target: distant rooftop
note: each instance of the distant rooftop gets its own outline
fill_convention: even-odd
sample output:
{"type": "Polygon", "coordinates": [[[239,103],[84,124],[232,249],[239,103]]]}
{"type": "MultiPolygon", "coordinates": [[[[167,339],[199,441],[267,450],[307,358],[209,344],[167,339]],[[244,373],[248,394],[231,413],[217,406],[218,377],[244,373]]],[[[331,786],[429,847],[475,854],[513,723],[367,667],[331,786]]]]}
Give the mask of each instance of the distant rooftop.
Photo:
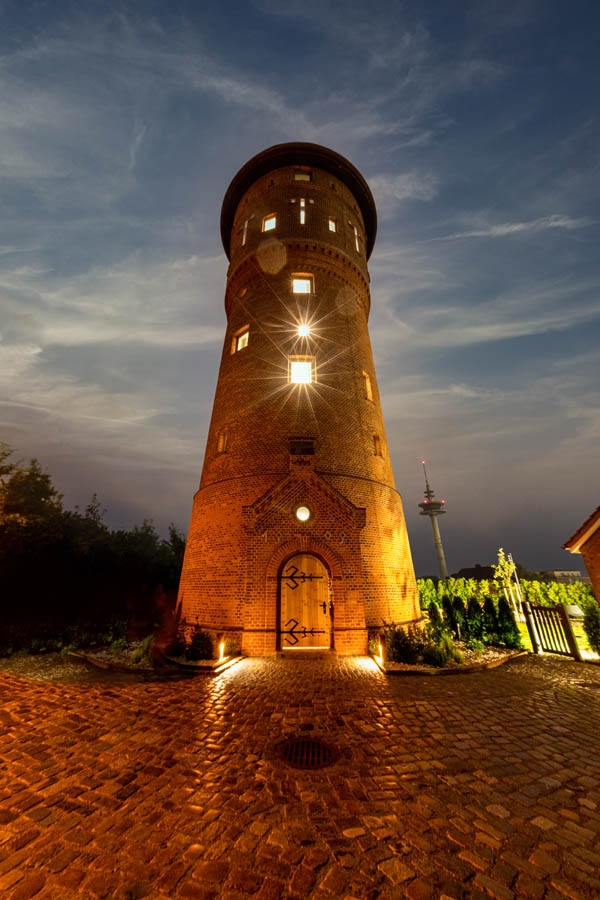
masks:
{"type": "Polygon", "coordinates": [[[581,553],[581,548],[600,527],[600,505],[594,511],[583,523],[577,530],[563,545],[563,549],[569,550],[572,553],[581,553]]]}

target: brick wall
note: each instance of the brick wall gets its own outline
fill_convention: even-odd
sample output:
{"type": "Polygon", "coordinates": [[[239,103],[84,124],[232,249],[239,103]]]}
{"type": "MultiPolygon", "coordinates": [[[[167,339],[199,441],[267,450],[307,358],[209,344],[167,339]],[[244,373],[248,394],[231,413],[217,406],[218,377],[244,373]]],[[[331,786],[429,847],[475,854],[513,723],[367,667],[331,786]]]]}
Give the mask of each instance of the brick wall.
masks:
{"type": "Polygon", "coordinates": [[[590,579],[597,599],[600,603],[600,530],[597,530],[581,549],[581,553],[590,577],[590,579]]]}

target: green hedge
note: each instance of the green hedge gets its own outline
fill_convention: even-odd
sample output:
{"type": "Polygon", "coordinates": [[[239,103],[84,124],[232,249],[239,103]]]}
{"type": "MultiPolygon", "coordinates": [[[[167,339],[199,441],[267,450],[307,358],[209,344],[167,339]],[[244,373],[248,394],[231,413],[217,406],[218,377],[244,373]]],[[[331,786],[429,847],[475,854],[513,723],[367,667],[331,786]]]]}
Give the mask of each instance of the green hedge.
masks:
{"type": "MultiPolygon", "coordinates": [[[[457,579],[449,578],[435,584],[432,579],[417,579],[421,609],[427,610],[432,601],[443,607],[445,596],[453,602],[458,596],[466,606],[470,600],[475,599],[482,605],[488,595],[497,601],[503,593],[498,583],[494,580],[457,579]]],[[[591,585],[579,583],[569,584],[522,580],[521,585],[523,599],[538,605],[553,606],[559,603],[579,606],[583,611],[596,599],[591,585]]]]}

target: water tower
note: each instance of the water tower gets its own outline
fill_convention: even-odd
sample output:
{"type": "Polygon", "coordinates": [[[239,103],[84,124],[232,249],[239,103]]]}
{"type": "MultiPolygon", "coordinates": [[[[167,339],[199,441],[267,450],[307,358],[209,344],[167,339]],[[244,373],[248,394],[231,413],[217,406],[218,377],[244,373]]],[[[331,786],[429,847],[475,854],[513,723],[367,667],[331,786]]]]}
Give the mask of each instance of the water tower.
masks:
{"type": "Polygon", "coordinates": [[[367,324],[370,305],[368,261],[376,235],[376,211],[369,187],[355,167],[339,154],[315,144],[291,143],[271,147],[253,158],[238,172],[226,192],[221,217],[222,241],[230,263],[225,294],[227,325],[200,486],[194,499],[177,609],[187,628],[198,626],[219,638],[232,637],[247,654],[259,655],[313,648],[350,654],[366,652],[368,629],[380,627],[383,619],[407,625],[421,618],[401,499],[393,478],[367,324]]]}

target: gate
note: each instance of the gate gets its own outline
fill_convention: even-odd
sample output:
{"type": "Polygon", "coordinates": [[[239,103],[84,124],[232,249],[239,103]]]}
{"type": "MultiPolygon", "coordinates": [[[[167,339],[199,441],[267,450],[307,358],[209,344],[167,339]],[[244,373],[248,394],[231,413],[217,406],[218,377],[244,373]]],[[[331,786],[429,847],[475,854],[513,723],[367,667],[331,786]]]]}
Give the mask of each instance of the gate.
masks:
{"type": "Polygon", "coordinates": [[[524,600],[522,606],[527,626],[534,652],[539,653],[545,652],[569,656],[579,661],[583,660],[580,653],[569,617],[564,605],[560,604],[553,607],[547,607],[531,604],[524,600]]]}

